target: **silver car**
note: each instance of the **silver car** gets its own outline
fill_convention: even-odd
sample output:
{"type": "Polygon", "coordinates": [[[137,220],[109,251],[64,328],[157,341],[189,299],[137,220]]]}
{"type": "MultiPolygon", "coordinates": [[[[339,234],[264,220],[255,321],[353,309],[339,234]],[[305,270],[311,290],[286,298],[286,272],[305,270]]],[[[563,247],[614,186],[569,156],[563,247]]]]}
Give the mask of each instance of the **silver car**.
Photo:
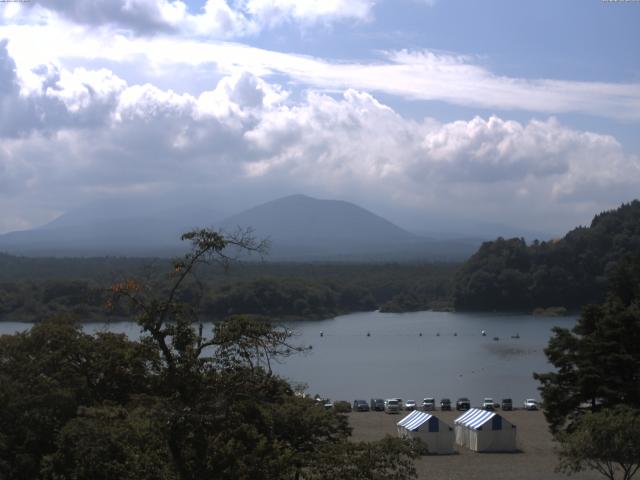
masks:
{"type": "Polygon", "coordinates": [[[407,400],[405,403],[405,410],[410,411],[412,411],[416,409],[416,404],[415,400],[407,400]]]}
{"type": "Polygon", "coordinates": [[[435,398],[431,397],[427,397],[423,399],[422,406],[423,410],[427,411],[434,410],[435,410],[436,406],[435,398]]]}
{"type": "Polygon", "coordinates": [[[385,401],[385,412],[388,413],[399,413],[401,409],[401,402],[398,401],[398,399],[388,399],[386,400],[385,401]]]}

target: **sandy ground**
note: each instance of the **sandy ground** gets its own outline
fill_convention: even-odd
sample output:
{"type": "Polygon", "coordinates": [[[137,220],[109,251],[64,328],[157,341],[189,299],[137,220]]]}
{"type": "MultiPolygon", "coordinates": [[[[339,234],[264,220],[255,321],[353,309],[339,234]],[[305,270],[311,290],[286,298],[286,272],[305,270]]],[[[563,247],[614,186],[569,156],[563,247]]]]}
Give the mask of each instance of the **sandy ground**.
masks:
{"type": "MultiPolygon", "coordinates": [[[[452,455],[431,455],[420,458],[416,463],[419,479],[443,480],[472,479],[485,479],[494,480],[511,479],[542,480],[546,479],[583,480],[599,479],[604,478],[595,472],[585,472],[570,476],[555,472],[557,461],[551,436],[548,431],[544,417],[540,411],[526,411],[520,410],[505,412],[497,411],[517,427],[517,444],[519,453],[478,453],[456,446],[456,453],[452,455]]],[[[348,415],[353,429],[353,439],[367,441],[380,439],[386,434],[397,435],[396,423],[409,412],[402,412],[398,415],[392,415],[381,412],[354,412],[348,415]]],[[[460,413],[455,411],[451,412],[437,411],[433,413],[451,426],[460,413]]]]}

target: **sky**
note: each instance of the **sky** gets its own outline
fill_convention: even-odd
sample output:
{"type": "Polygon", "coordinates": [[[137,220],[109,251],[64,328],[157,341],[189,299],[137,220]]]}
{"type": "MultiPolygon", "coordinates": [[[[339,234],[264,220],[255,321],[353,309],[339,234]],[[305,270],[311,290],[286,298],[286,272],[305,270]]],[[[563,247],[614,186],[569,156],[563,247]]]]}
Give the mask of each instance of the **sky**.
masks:
{"type": "Polygon", "coordinates": [[[541,232],[562,233],[579,224],[587,224],[594,214],[640,197],[640,1],[572,0],[557,1],[469,0],[7,0],[0,3],[0,233],[37,227],[77,207],[119,201],[211,205],[213,210],[229,214],[281,196],[302,193],[316,197],[352,201],[415,231],[428,231],[446,224],[498,223],[541,232]]]}

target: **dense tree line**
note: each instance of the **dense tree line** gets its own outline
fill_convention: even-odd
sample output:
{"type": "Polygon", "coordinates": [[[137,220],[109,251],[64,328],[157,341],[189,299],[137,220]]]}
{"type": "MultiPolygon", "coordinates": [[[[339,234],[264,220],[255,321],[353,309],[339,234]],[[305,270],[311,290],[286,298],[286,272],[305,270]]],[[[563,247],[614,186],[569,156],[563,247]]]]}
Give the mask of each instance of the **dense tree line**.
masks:
{"type": "MultiPolygon", "coordinates": [[[[211,319],[219,319],[231,314],[256,314],[281,319],[306,319],[327,318],[340,314],[381,308],[386,311],[408,311],[428,309],[433,306],[449,305],[452,280],[457,264],[318,264],[244,263],[235,266],[226,274],[219,269],[204,267],[196,279],[190,279],[181,292],[181,300],[198,303],[204,315],[211,319]]],[[[111,264],[105,259],[39,259],[0,256],[0,320],[33,321],[55,315],[70,314],[83,321],[101,321],[109,318],[129,317],[132,313],[124,306],[106,313],[104,306],[110,293],[108,288],[110,284],[131,276],[157,279],[162,268],[168,266],[168,261],[158,259],[144,263],[139,259],[113,259],[111,264]],[[24,269],[12,282],[9,272],[18,271],[21,265],[24,269]],[[46,273],[40,277],[36,271],[43,265],[46,273]]],[[[155,281],[155,288],[167,290],[168,284],[155,281]]]]}
{"type": "Polygon", "coordinates": [[[248,314],[257,314],[277,318],[297,317],[302,318],[327,318],[342,313],[376,309],[376,302],[371,292],[363,287],[355,285],[341,285],[312,282],[299,279],[282,279],[264,278],[253,281],[221,286],[203,301],[202,310],[205,315],[217,318],[238,312],[248,314]]]}
{"type": "Polygon", "coordinates": [[[457,310],[527,310],[557,306],[575,309],[589,303],[599,303],[604,300],[608,286],[608,278],[622,259],[626,256],[640,251],[640,201],[635,200],[614,210],[601,213],[595,216],[589,227],[578,227],[559,240],[544,242],[536,241],[529,245],[522,239],[500,239],[485,243],[462,267],[455,278],[454,303],[457,310]]]}

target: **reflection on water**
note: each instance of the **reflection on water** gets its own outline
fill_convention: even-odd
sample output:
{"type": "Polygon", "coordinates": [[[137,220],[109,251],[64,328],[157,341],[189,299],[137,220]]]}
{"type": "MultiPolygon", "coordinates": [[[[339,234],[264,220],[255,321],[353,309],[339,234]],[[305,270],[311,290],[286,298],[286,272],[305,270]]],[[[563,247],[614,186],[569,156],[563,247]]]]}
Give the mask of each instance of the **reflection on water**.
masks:
{"type": "MultiPolygon", "coordinates": [[[[274,367],[280,374],[295,382],[303,382],[309,385],[309,392],[337,399],[352,400],[356,398],[391,397],[420,400],[427,396],[455,398],[468,395],[473,404],[479,404],[484,396],[496,398],[512,397],[517,406],[526,398],[537,397],[537,384],[531,376],[534,371],[542,372],[550,369],[543,352],[554,325],[570,328],[575,322],[575,318],[548,318],[523,315],[447,313],[443,312],[420,312],[401,314],[385,314],[377,312],[366,312],[320,321],[290,322],[285,325],[295,332],[295,343],[314,347],[308,353],[291,358],[274,367]],[[486,337],[480,334],[486,329],[486,337]]],[[[137,338],[141,331],[134,322],[119,322],[110,324],[86,324],[84,330],[91,332],[106,330],[126,333],[130,338],[137,338]]],[[[29,328],[28,324],[13,322],[0,323],[0,333],[12,333],[29,328]]]]}
{"type": "Polygon", "coordinates": [[[550,369],[543,351],[547,344],[553,325],[572,327],[576,318],[544,318],[525,315],[473,314],[435,312],[421,312],[402,314],[383,314],[376,311],[343,316],[320,322],[304,322],[287,324],[298,332],[298,342],[302,345],[313,345],[310,355],[279,365],[278,372],[295,381],[304,381],[309,384],[309,393],[319,393],[335,399],[346,399],[380,397],[396,397],[419,400],[427,396],[456,398],[460,396],[469,396],[474,404],[479,404],[485,395],[497,398],[512,397],[517,404],[527,397],[537,397],[537,384],[531,376],[534,371],[546,371],[550,369]],[[481,330],[486,330],[487,336],[481,336],[481,330]]]}
{"type": "Polygon", "coordinates": [[[518,346],[508,345],[504,343],[496,343],[485,345],[486,350],[491,353],[503,358],[515,357],[519,356],[535,354],[538,350],[534,349],[529,349],[518,346]]]}

